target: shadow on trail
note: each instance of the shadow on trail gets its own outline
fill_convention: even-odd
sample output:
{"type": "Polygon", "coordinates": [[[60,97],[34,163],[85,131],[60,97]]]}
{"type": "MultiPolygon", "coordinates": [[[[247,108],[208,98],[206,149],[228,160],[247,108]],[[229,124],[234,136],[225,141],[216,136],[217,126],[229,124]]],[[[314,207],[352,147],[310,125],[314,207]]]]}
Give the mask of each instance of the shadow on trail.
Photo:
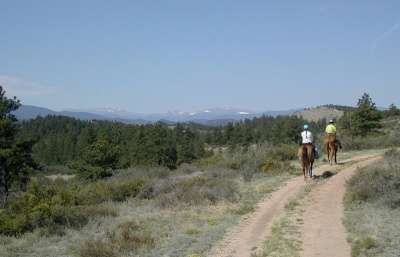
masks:
{"type": "Polygon", "coordinates": [[[339,172],[325,171],[320,175],[314,175],[313,178],[314,180],[318,180],[327,179],[331,177],[332,177],[338,173],[339,172]]]}

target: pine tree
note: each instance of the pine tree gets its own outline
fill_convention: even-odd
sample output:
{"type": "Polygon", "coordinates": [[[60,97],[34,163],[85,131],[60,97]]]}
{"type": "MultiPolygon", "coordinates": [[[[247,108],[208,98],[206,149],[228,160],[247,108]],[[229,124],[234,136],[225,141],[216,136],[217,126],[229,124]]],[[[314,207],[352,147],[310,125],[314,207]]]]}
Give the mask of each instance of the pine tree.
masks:
{"type": "Polygon", "coordinates": [[[18,109],[21,103],[15,98],[7,98],[2,86],[0,86],[0,206],[4,205],[7,199],[9,191],[12,186],[17,186],[22,189],[27,182],[29,177],[29,172],[36,167],[36,163],[32,159],[31,154],[33,142],[29,141],[22,141],[17,138],[18,128],[17,121],[12,112],[18,109]]]}
{"type": "Polygon", "coordinates": [[[120,148],[116,145],[104,139],[98,139],[90,145],[86,147],[82,154],[81,159],[70,164],[70,167],[78,172],[78,174],[81,178],[89,180],[95,180],[111,176],[114,169],[118,168],[118,166],[120,155],[120,148]]]}
{"type": "Polygon", "coordinates": [[[196,159],[196,141],[194,132],[192,132],[190,128],[183,126],[185,125],[178,124],[176,128],[175,129],[176,133],[177,149],[177,160],[178,164],[185,163],[189,163],[196,159]]]}
{"type": "Polygon", "coordinates": [[[399,116],[400,116],[400,110],[395,106],[397,105],[392,104],[388,107],[390,108],[385,112],[386,117],[399,116]]]}
{"type": "Polygon", "coordinates": [[[382,117],[375,104],[369,94],[366,93],[365,92],[358,102],[358,107],[352,115],[352,131],[354,135],[359,135],[363,136],[370,133],[375,132],[381,127],[380,120],[381,122],[382,117]]]}

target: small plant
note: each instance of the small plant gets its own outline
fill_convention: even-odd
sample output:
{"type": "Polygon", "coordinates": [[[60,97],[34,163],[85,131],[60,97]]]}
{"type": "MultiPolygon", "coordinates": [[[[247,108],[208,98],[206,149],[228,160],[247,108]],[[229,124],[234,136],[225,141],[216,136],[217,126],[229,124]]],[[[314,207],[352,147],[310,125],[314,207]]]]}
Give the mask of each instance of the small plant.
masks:
{"type": "Polygon", "coordinates": [[[286,209],[292,211],[299,205],[299,202],[295,199],[291,200],[285,205],[285,207],[286,209]]]}
{"type": "Polygon", "coordinates": [[[255,209],[254,205],[249,202],[247,202],[243,203],[243,204],[238,207],[240,208],[234,209],[234,211],[233,212],[238,215],[244,215],[254,211],[255,209]]]}
{"type": "Polygon", "coordinates": [[[149,231],[145,230],[138,222],[134,221],[130,221],[119,224],[117,228],[107,233],[105,240],[89,240],[85,242],[81,245],[80,252],[80,257],[110,257],[119,256],[123,253],[129,252],[134,253],[138,251],[139,249],[144,248],[154,247],[155,243],[155,240],[149,231]]]}
{"type": "Polygon", "coordinates": [[[147,185],[139,196],[148,199],[156,199],[160,206],[164,208],[171,208],[184,205],[203,205],[208,203],[215,204],[220,201],[226,200],[233,202],[237,201],[240,197],[237,192],[238,190],[235,180],[224,177],[220,177],[216,173],[217,178],[212,173],[206,175],[191,177],[179,177],[155,181],[151,185],[147,185]]]}
{"type": "Polygon", "coordinates": [[[113,248],[112,244],[98,240],[90,240],[86,241],[81,245],[79,255],[80,253],[80,257],[116,257],[118,256],[116,252],[113,248]]]}
{"type": "Polygon", "coordinates": [[[108,239],[111,244],[119,251],[135,251],[140,248],[145,247],[152,247],[155,243],[155,239],[151,236],[150,232],[146,231],[138,222],[134,221],[131,221],[120,224],[117,229],[109,233],[108,234],[108,239]]]}
{"type": "Polygon", "coordinates": [[[201,231],[197,229],[193,228],[189,228],[191,229],[187,229],[185,232],[185,234],[190,235],[196,235],[201,233],[201,231]]]}
{"type": "Polygon", "coordinates": [[[352,253],[351,253],[353,257],[364,256],[367,251],[373,248],[374,248],[378,247],[378,243],[376,239],[369,237],[367,237],[367,238],[355,240],[352,244],[352,253]]]}
{"type": "Polygon", "coordinates": [[[218,224],[218,220],[210,218],[208,219],[207,220],[208,225],[212,226],[216,226],[218,224]]]}

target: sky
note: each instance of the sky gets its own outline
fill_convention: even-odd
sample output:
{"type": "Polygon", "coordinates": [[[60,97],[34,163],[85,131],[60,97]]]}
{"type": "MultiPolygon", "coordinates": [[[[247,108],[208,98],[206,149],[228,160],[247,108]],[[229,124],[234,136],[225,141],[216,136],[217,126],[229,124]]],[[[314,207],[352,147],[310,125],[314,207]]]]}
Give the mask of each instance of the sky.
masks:
{"type": "Polygon", "coordinates": [[[215,107],[230,107],[261,111],[290,109],[331,103],[336,104],[355,105],[359,97],[365,92],[369,93],[378,106],[400,105],[400,1],[396,0],[273,1],[261,0],[243,1],[235,0],[150,0],[110,1],[72,0],[64,1],[42,0],[0,0],[0,81],[9,96],[15,95],[25,104],[35,105],[60,110],[64,109],[117,108],[140,113],[164,112],[173,110],[192,111],[215,107]]]}

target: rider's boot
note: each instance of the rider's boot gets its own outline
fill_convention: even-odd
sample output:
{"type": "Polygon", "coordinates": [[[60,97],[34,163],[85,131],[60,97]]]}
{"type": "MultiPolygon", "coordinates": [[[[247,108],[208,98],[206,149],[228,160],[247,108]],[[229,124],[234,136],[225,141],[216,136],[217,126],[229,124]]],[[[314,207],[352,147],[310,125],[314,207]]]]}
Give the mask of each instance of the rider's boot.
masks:
{"type": "Polygon", "coordinates": [[[314,153],[315,159],[318,159],[319,157],[319,152],[317,147],[314,147],[314,153]]]}
{"type": "Polygon", "coordinates": [[[336,140],[340,150],[341,148],[342,150],[342,144],[341,143],[338,139],[336,140]]]}

